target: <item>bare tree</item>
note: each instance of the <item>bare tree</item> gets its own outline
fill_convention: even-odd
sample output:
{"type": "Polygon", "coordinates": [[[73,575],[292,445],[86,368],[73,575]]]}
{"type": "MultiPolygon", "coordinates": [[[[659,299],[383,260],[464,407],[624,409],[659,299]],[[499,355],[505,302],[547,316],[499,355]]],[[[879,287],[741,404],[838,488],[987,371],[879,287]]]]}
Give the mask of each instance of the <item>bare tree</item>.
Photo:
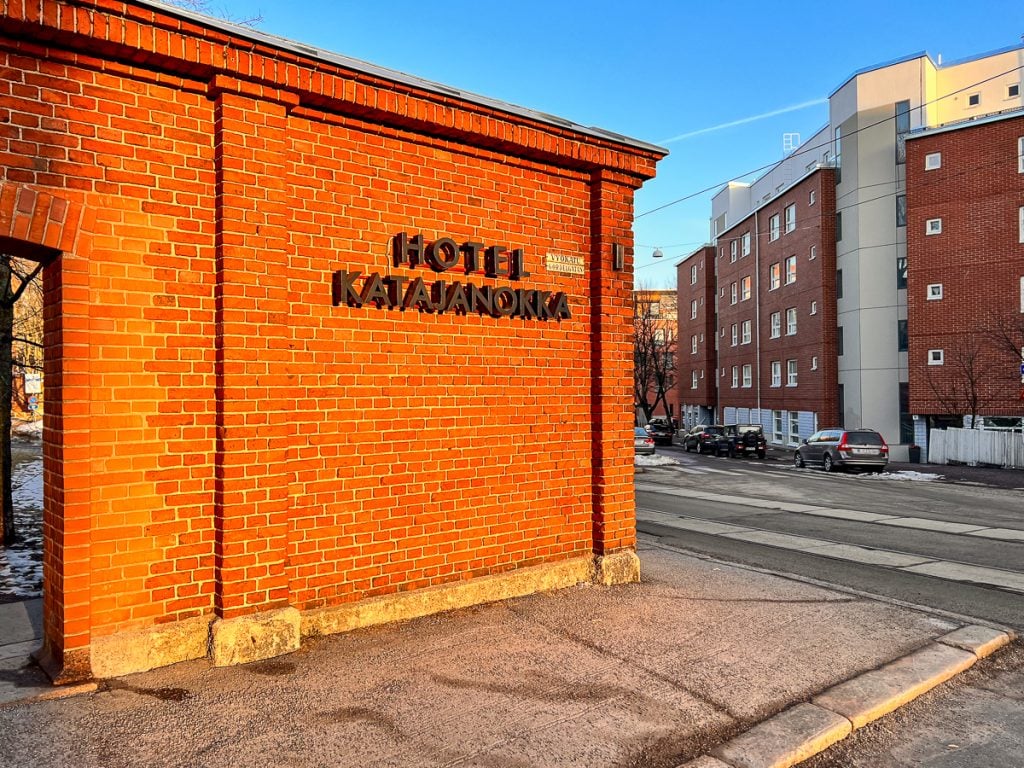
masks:
{"type": "Polygon", "coordinates": [[[660,403],[669,415],[671,410],[667,396],[675,387],[676,321],[673,298],[669,292],[643,289],[634,292],[634,407],[643,413],[644,420],[648,422],[660,403]]]}
{"type": "MultiPolygon", "coordinates": [[[[40,273],[43,267],[42,263],[29,262],[4,254],[0,254],[0,504],[2,508],[2,544],[10,544],[16,537],[13,503],[11,438],[14,373],[15,363],[23,366],[27,361],[18,362],[14,353],[16,346],[21,350],[42,348],[42,339],[15,335],[16,305],[26,295],[39,297],[38,310],[24,313],[26,318],[38,319],[41,315],[40,273]]],[[[41,323],[37,322],[35,326],[41,338],[41,323]]],[[[28,320],[25,327],[32,327],[32,321],[28,320]]]]}
{"type": "Polygon", "coordinates": [[[207,0],[168,0],[169,4],[177,6],[181,8],[210,16],[222,18],[233,23],[248,27],[254,27],[263,22],[263,16],[259,14],[255,16],[243,19],[231,17],[223,8],[215,8],[213,4],[207,0]]]}
{"type": "Polygon", "coordinates": [[[943,354],[943,364],[939,366],[929,365],[926,369],[926,379],[933,396],[947,415],[969,417],[972,425],[976,422],[981,409],[987,399],[985,395],[985,382],[990,378],[985,359],[984,337],[978,334],[965,334],[955,337],[943,354]]]}

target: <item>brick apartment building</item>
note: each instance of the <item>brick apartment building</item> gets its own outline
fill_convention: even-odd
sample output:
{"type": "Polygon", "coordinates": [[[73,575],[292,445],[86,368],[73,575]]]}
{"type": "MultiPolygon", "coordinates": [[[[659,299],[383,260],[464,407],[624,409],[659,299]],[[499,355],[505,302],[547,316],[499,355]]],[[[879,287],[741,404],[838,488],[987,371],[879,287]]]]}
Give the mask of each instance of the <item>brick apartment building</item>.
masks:
{"type": "Polygon", "coordinates": [[[120,675],[211,653],[216,664],[240,663],[296,650],[302,638],[587,581],[607,584],[636,580],[631,389],[633,195],[666,152],[653,146],[145,0],[41,0],[7,4],[0,20],[0,169],[0,248],[44,263],[47,407],[44,422],[44,645],[39,659],[56,681],[120,675]],[[581,440],[551,441],[564,424],[574,424],[581,440]]]}
{"type": "Polygon", "coordinates": [[[678,322],[679,332],[676,376],[679,407],[678,421],[680,425],[691,425],[711,422],[716,409],[718,389],[716,331],[716,299],[715,250],[714,246],[704,246],[688,256],[677,265],[677,305],[683,313],[678,322]]]}
{"type": "MultiPolygon", "coordinates": [[[[1012,232],[998,229],[1020,205],[1019,177],[1011,177],[1015,166],[992,173],[982,170],[990,154],[985,131],[1016,130],[1013,113],[1024,105],[1020,59],[1024,46],[1013,47],[945,65],[922,53],[856,72],[829,96],[829,123],[751,184],[730,182],[712,200],[711,233],[717,253],[717,420],[759,420],[775,445],[792,446],[816,428],[837,425],[878,429],[891,445],[893,459],[907,459],[911,444],[926,445],[928,421],[914,416],[937,413],[938,403],[928,402],[921,376],[936,378],[935,365],[923,367],[908,351],[910,333],[931,334],[935,326],[910,316],[925,299],[908,294],[908,264],[916,247],[929,253],[951,239],[908,230],[908,203],[915,195],[931,219],[956,214],[974,223],[956,225],[967,234],[956,246],[967,249],[972,236],[992,252],[976,259],[948,252],[936,262],[924,256],[918,263],[954,265],[967,281],[975,274],[1000,286],[998,305],[1018,300],[1019,270],[1004,256],[1019,243],[1019,220],[1013,219],[1012,232]],[[979,171],[960,175],[936,191],[923,169],[907,170],[907,146],[958,141],[955,136],[984,136],[973,149],[979,171]],[[809,210],[812,190],[819,211],[809,210]],[[979,229],[986,220],[999,232],[979,229]],[[968,118],[974,127],[953,127],[968,118]],[[797,280],[786,283],[794,264],[797,280]],[[996,206],[1003,209],[997,223],[993,217],[996,206]],[[796,225],[787,232],[787,215],[796,225]]],[[[708,408],[706,391],[688,392],[683,374],[679,393],[690,424],[708,408]]],[[[686,338],[704,327],[682,313],[679,336],[686,338]]],[[[991,409],[1006,411],[1006,400],[989,390],[985,398],[991,409]]],[[[687,280],[685,259],[679,269],[680,284],[687,280]]],[[[940,312],[933,299],[926,312],[940,312]]]]}
{"type": "Polygon", "coordinates": [[[678,408],[676,378],[677,374],[676,359],[679,351],[677,307],[677,298],[675,290],[639,289],[634,292],[634,401],[637,424],[646,424],[646,412],[639,401],[644,400],[651,409],[651,417],[677,418],[678,408]]]}
{"type": "Polygon", "coordinates": [[[1019,372],[1024,359],[1024,110],[1018,109],[916,132],[907,136],[907,287],[910,381],[909,406],[918,421],[933,425],[961,415],[1018,419],[1024,415],[1024,379],[1019,372]]]}

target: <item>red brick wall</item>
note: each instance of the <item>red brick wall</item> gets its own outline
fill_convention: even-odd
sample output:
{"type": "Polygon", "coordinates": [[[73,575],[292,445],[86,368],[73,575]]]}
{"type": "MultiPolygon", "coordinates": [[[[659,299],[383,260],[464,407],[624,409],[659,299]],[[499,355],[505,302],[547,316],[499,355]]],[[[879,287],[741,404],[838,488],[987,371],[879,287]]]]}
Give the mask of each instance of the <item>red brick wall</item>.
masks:
{"type": "Polygon", "coordinates": [[[1024,204],[1024,174],[1018,173],[1018,141],[1024,134],[1024,115],[917,137],[907,142],[908,351],[911,413],[959,416],[969,412],[967,391],[976,390],[980,415],[1017,415],[1024,413],[1019,372],[1020,356],[991,339],[987,332],[1003,324],[1017,329],[1015,347],[1024,346],[1024,317],[1021,313],[1021,279],[1024,275],[1024,243],[1020,243],[1019,210],[1024,204]],[[928,366],[928,350],[943,349],[945,365],[928,366]],[[941,168],[925,171],[925,155],[941,152],[941,168]],[[926,236],[926,220],[941,218],[942,234],[926,236]],[[927,300],[927,285],[942,284],[942,300],[927,300]]]}
{"type": "Polygon", "coordinates": [[[98,2],[84,7],[44,0],[40,15],[10,11],[0,23],[3,199],[38,190],[68,202],[82,216],[74,245],[44,233],[14,232],[47,266],[47,640],[57,665],[80,666],[91,637],[197,616],[233,616],[282,605],[308,609],[633,546],[631,414],[632,194],[652,173],[659,154],[321,64],[130,4],[98,2]],[[476,274],[463,281],[566,292],[573,317],[560,322],[331,305],[331,273],[343,269],[450,280],[459,277],[391,265],[391,237],[402,232],[523,249],[530,276],[517,283],[476,274]],[[549,251],[586,255],[585,276],[545,271],[542,256],[549,251]],[[626,246],[625,270],[611,269],[612,245],[626,246]]]}
{"type": "Polygon", "coordinates": [[[684,405],[714,407],[716,403],[718,376],[716,372],[715,325],[716,318],[715,303],[715,246],[705,246],[677,266],[677,294],[679,337],[677,360],[677,376],[678,402],[684,405]],[[697,319],[691,319],[693,299],[697,301],[697,319]],[[698,374],[697,389],[692,388],[692,374],[696,370],[698,374]],[[692,353],[692,338],[697,335],[697,353],[692,353]],[[691,283],[692,276],[691,269],[697,267],[696,283],[691,283]]]}

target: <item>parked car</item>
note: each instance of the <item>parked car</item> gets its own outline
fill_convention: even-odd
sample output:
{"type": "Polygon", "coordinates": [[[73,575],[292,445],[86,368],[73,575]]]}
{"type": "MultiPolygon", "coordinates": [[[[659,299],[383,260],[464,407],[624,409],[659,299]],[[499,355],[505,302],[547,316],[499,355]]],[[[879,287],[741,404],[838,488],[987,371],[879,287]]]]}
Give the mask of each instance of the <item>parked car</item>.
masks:
{"type": "Polygon", "coordinates": [[[656,445],[672,445],[675,431],[670,421],[656,418],[651,420],[647,425],[646,430],[648,434],[652,437],[656,445]]]}
{"type": "Polygon", "coordinates": [[[720,425],[696,425],[683,437],[683,447],[688,452],[696,450],[700,453],[715,453],[718,449],[718,439],[723,435],[724,427],[720,425]]]}
{"type": "Polygon", "coordinates": [[[889,448],[882,436],[876,431],[869,429],[854,429],[848,430],[835,428],[818,431],[805,440],[796,450],[794,454],[795,467],[820,466],[826,471],[848,468],[861,468],[874,472],[881,472],[888,464],[889,448]]]}
{"type": "Polygon", "coordinates": [[[634,432],[634,446],[636,455],[651,455],[655,454],[656,450],[654,439],[648,434],[647,430],[641,427],[635,427],[634,432]]]}
{"type": "Polygon", "coordinates": [[[719,442],[719,451],[727,453],[730,457],[754,455],[761,459],[766,458],[767,448],[767,442],[761,424],[731,424],[725,426],[722,438],[719,442]]]}

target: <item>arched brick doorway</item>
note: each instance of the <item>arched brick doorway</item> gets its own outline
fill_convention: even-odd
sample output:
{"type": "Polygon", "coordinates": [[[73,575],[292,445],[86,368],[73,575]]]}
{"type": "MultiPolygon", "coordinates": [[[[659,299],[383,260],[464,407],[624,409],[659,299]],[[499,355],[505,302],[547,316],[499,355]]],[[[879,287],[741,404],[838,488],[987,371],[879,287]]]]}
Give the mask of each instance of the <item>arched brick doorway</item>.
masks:
{"type": "Polygon", "coordinates": [[[0,182],[0,253],[44,263],[44,370],[48,402],[44,417],[44,644],[37,659],[58,684],[90,676],[88,656],[89,630],[89,529],[87,476],[68,478],[64,471],[65,458],[72,450],[76,425],[88,417],[82,392],[76,394],[76,374],[85,373],[87,314],[74,308],[84,306],[84,259],[73,255],[81,224],[81,206],[65,199],[21,185],[0,182]]]}

